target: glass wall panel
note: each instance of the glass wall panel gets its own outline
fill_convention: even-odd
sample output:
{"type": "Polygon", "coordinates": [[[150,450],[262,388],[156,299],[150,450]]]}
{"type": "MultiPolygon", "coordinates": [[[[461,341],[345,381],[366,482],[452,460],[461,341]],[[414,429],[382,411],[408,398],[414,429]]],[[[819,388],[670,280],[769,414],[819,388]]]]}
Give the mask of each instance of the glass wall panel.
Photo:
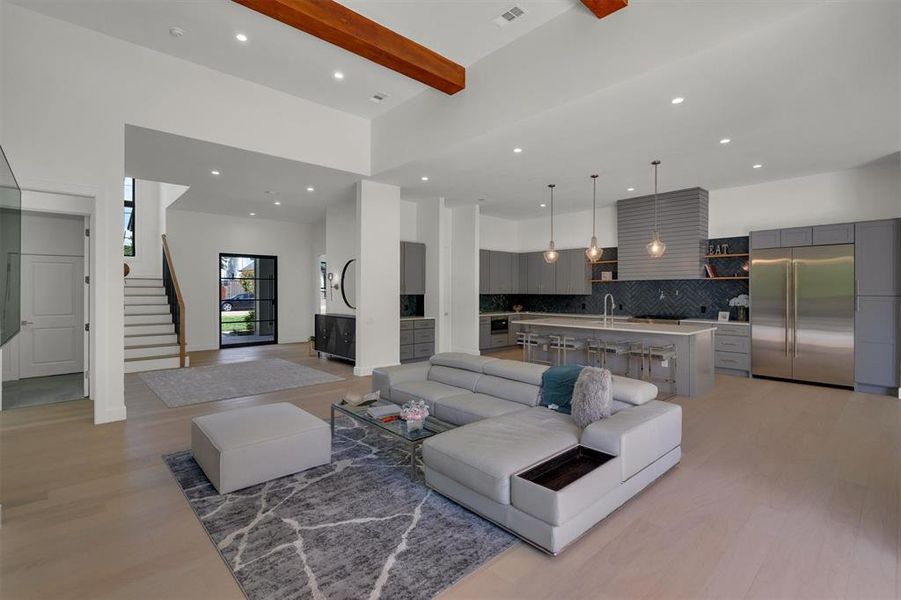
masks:
{"type": "Polygon", "coordinates": [[[0,148],[0,345],[4,344],[19,332],[20,320],[21,287],[20,282],[21,250],[21,192],[2,148],[0,148]]]}

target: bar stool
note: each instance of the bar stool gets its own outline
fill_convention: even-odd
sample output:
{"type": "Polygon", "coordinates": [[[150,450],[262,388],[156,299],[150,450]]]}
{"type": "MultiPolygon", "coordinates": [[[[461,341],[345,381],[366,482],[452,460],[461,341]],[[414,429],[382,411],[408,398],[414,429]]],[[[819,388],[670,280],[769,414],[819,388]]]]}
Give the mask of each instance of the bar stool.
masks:
{"type": "Polygon", "coordinates": [[[549,339],[532,332],[518,332],[518,344],[521,344],[523,348],[523,361],[528,363],[543,364],[551,364],[551,362],[538,360],[534,359],[532,353],[533,348],[549,343],[549,339]]]}
{"type": "Polygon", "coordinates": [[[676,360],[677,354],[675,344],[666,344],[664,345],[650,345],[647,350],[648,364],[648,380],[653,382],[652,366],[654,359],[662,363],[666,362],[669,366],[669,374],[660,381],[669,384],[671,394],[662,399],[670,398],[676,395],[676,382],[677,364],[676,360]]]}
{"type": "Polygon", "coordinates": [[[626,351],[627,361],[625,376],[630,378],[632,375],[632,365],[633,359],[637,358],[639,363],[639,368],[638,379],[644,379],[644,364],[646,352],[646,348],[643,342],[628,342],[628,350],[626,351]]]}
{"type": "Polygon", "coordinates": [[[571,352],[586,350],[587,345],[585,340],[569,336],[553,335],[549,337],[551,338],[550,349],[556,350],[555,366],[558,366],[567,364],[568,354],[571,352]]]}

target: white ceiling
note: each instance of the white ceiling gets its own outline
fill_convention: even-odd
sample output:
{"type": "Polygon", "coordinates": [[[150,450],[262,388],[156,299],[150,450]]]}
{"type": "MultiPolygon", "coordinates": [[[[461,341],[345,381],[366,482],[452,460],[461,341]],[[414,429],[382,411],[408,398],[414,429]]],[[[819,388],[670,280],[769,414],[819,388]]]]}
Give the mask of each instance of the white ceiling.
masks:
{"type": "MultiPolygon", "coordinates": [[[[57,18],[353,114],[370,119],[422,92],[445,95],[399,74],[228,0],[194,1],[146,0],[9,0],[14,3],[57,18]],[[377,92],[387,93],[389,98],[377,104],[368,99],[377,92]],[[169,35],[169,29],[176,25],[186,32],[180,39],[169,35]],[[239,32],[246,34],[249,42],[239,43],[234,37],[239,32]],[[332,77],[337,69],[346,75],[341,82],[332,77]]],[[[350,8],[467,67],[506,44],[580,3],[576,0],[357,0],[343,3],[350,8]],[[500,29],[490,21],[516,4],[527,11],[525,15],[500,29]]]]}
{"type": "Polygon", "coordinates": [[[355,195],[354,185],[359,175],[134,126],[125,126],[125,172],[128,177],[190,186],[188,190],[173,204],[171,208],[248,218],[251,211],[257,213],[255,218],[304,223],[317,223],[325,217],[325,208],[329,203],[351,198],[355,195]],[[307,186],[313,186],[314,192],[307,192],[307,186]],[[212,170],[220,171],[220,175],[211,175],[212,170]],[[278,194],[266,194],[267,190],[278,194]]]}
{"type": "MultiPolygon", "coordinates": [[[[629,76],[578,94],[564,78],[572,72],[589,74],[607,68],[605,60],[590,55],[588,65],[577,54],[553,84],[561,88],[557,104],[453,141],[453,131],[445,130],[448,144],[435,144],[428,126],[414,126],[397,119],[391,125],[398,131],[413,131],[431,142],[412,160],[377,175],[380,180],[403,186],[406,198],[445,196],[451,204],[471,204],[483,197],[482,213],[513,219],[532,218],[548,214],[539,204],[548,200],[547,183],[556,183],[555,208],[563,213],[591,208],[591,172],[599,173],[598,196],[600,205],[653,192],[651,159],[660,158],[660,190],[697,186],[718,189],[859,166],[901,149],[901,96],[898,91],[901,74],[901,11],[896,3],[800,3],[783,16],[760,25],[751,14],[721,35],[728,23],[710,31],[718,43],[680,57],[674,40],[665,40],[666,30],[658,32],[663,46],[638,44],[607,56],[619,63],[637,62],[639,53],[658,53],[657,68],[636,70],[629,76]],[[683,95],[685,102],[675,107],[669,100],[683,95]],[[720,138],[731,138],[729,145],[720,145],[720,138]],[[522,154],[513,154],[513,147],[523,147],[522,154]]],[[[687,34],[713,24],[698,16],[702,2],[662,17],[662,6],[633,3],[630,15],[616,24],[620,34],[630,35],[626,28],[657,27],[687,34]]],[[[491,63],[492,72],[477,73],[482,80],[498,76],[509,66],[493,56],[476,67],[491,63]]],[[[542,65],[528,58],[526,49],[509,59],[530,62],[533,77],[543,79],[542,65]]],[[[429,115],[435,129],[459,116],[433,109],[429,115]]],[[[532,35],[543,35],[577,16],[569,12],[532,35]]],[[[533,37],[528,36],[498,52],[513,53],[533,37]]],[[[517,92],[510,100],[528,103],[530,94],[517,92]]],[[[467,116],[497,120],[497,115],[480,115],[474,110],[467,116]]],[[[754,3],[731,4],[736,12],[754,3]]],[[[416,109],[405,107],[405,114],[416,115],[416,109]]],[[[562,30],[573,35],[577,25],[562,30]]]]}

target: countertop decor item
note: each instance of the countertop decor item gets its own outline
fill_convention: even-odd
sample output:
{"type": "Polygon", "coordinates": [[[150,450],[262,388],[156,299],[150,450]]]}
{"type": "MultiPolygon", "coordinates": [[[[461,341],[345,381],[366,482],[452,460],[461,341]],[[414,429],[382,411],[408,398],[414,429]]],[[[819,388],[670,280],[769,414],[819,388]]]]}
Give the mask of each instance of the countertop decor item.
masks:
{"type": "Polygon", "coordinates": [[[592,174],[591,176],[593,187],[593,200],[592,233],[591,241],[589,246],[585,252],[587,258],[590,263],[595,264],[601,260],[603,253],[603,249],[598,246],[596,235],[596,184],[598,176],[597,174],[592,174]]]}
{"type": "Polygon", "coordinates": [[[551,264],[555,263],[559,257],[559,253],[555,248],[553,237],[554,237],[553,223],[553,209],[554,205],[553,200],[555,184],[549,184],[548,187],[550,191],[550,239],[548,247],[543,254],[546,263],[551,264]]]}
{"type": "Polygon", "coordinates": [[[658,168],[661,162],[660,160],[655,160],[651,163],[654,167],[654,227],[651,241],[646,245],[646,249],[649,255],[653,258],[659,258],[663,256],[666,249],[666,245],[660,238],[658,228],[658,168]]]}
{"type": "Polygon", "coordinates": [[[512,306],[512,308],[514,312],[518,313],[522,311],[523,309],[523,305],[517,304],[512,306]]]}
{"type": "Polygon", "coordinates": [[[749,296],[746,294],[741,294],[729,300],[729,307],[737,307],[737,321],[747,321],[748,319],[749,296]]]}

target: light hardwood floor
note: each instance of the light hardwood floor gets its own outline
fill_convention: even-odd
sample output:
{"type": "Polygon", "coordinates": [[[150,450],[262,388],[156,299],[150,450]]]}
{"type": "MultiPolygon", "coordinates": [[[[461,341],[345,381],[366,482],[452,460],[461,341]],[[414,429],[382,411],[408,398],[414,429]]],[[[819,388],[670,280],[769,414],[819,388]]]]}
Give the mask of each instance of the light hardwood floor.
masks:
{"type": "MultiPolygon", "coordinates": [[[[901,411],[898,400],[826,388],[719,376],[715,392],[698,399],[675,399],[684,408],[683,463],[604,521],[558,558],[550,558],[521,543],[448,590],[442,598],[883,598],[898,598],[901,549],[901,411]]],[[[3,600],[63,598],[241,598],[241,594],[159,457],[189,447],[189,423],[192,416],[254,404],[287,400],[326,418],[329,404],[347,389],[369,390],[369,378],[353,378],[348,365],[309,358],[305,345],[285,345],[191,354],[194,366],[264,357],[281,357],[341,375],[342,382],[174,409],[166,408],[135,374],[126,377],[127,422],[93,427],[89,400],[0,412],[0,596],[3,600]]]]}

